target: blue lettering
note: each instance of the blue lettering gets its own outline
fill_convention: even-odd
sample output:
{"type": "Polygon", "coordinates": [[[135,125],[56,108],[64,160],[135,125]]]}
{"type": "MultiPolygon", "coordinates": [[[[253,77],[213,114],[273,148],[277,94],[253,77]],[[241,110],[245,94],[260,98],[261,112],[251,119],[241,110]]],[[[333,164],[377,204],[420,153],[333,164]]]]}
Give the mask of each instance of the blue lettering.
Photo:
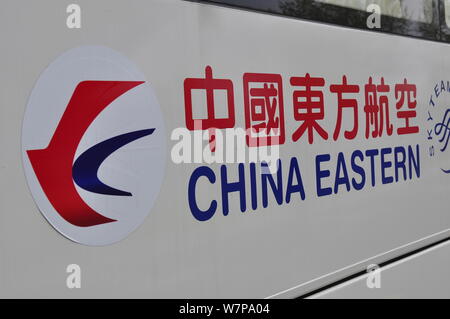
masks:
{"type": "Polygon", "coordinates": [[[400,147],[395,147],[394,152],[395,173],[395,181],[398,182],[399,178],[399,170],[402,169],[403,174],[403,178],[406,182],[407,178],[406,165],[405,166],[406,158],[406,153],[404,147],[398,146],[400,147]],[[401,153],[401,159],[398,158],[401,153]]]}
{"type": "Polygon", "coordinates": [[[329,154],[321,154],[323,155],[318,155],[317,154],[315,163],[316,165],[316,184],[317,194],[319,197],[322,196],[330,195],[332,193],[332,189],[333,188],[329,187],[322,188],[321,181],[322,178],[329,177],[330,175],[330,171],[328,170],[321,170],[320,165],[321,163],[326,161],[330,161],[330,157],[331,158],[329,154]]]}
{"type": "Polygon", "coordinates": [[[414,157],[414,153],[412,147],[410,146],[408,146],[408,150],[409,168],[409,178],[412,179],[412,174],[413,176],[412,169],[414,165],[414,167],[417,178],[420,178],[420,161],[419,146],[417,143],[416,148],[416,157],[414,157]]]}
{"type": "Polygon", "coordinates": [[[392,152],[392,148],[385,148],[381,149],[381,171],[382,183],[385,184],[392,183],[393,181],[393,177],[391,176],[386,176],[386,169],[392,167],[392,163],[390,161],[386,161],[385,156],[385,155],[393,153],[392,152]]]}
{"type": "Polygon", "coordinates": [[[376,149],[371,149],[373,150],[367,150],[365,153],[366,156],[370,157],[370,161],[371,165],[370,164],[371,170],[371,184],[374,188],[375,184],[375,164],[374,157],[378,155],[379,153],[380,152],[376,149]]]}
{"type": "Polygon", "coordinates": [[[272,175],[266,172],[270,172],[270,170],[267,163],[263,162],[261,164],[261,168],[264,172],[261,174],[262,180],[262,194],[263,206],[265,209],[268,205],[268,200],[267,181],[269,181],[272,191],[278,204],[281,205],[283,202],[282,176],[282,169],[281,162],[279,159],[277,162],[277,181],[276,185],[272,175]]]}
{"type": "Polygon", "coordinates": [[[353,171],[361,176],[361,182],[357,183],[355,178],[352,178],[352,183],[353,187],[357,190],[361,190],[364,187],[366,178],[365,171],[361,166],[357,165],[355,161],[357,157],[361,160],[361,163],[363,161],[364,157],[363,153],[359,150],[357,150],[352,153],[351,159],[351,163],[352,169],[353,171]]]}
{"type": "Polygon", "coordinates": [[[286,203],[289,203],[291,198],[291,194],[297,192],[299,192],[301,200],[305,200],[305,192],[299,167],[298,162],[296,157],[291,158],[291,159],[289,171],[288,178],[286,193],[286,203]],[[294,179],[294,175],[297,182],[297,184],[293,184],[294,179]]]}
{"type": "Polygon", "coordinates": [[[217,204],[216,200],[212,200],[210,205],[208,209],[203,211],[199,209],[197,203],[195,194],[196,192],[196,186],[198,179],[202,176],[207,178],[211,184],[214,184],[216,180],[216,176],[210,167],[202,166],[195,169],[191,176],[188,187],[188,196],[189,206],[192,214],[197,220],[201,221],[205,221],[210,219],[215,213],[217,208],[217,204]]]}
{"type": "Polygon", "coordinates": [[[228,182],[227,177],[227,166],[222,164],[221,169],[221,176],[222,204],[222,208],[224,216],[228,215],[229,211],[229,201],[228,194],[234,192],[239,192],[240,196],[240,208],[243,213],[246,209],[246,200],[245,183],[244,166],[243,162],[238,165],[239,178],[237,182],[228,182]]]}
{"type": "Polygon", "coordinates": [[[350,191],[350,183],[343,153],[341,151],[338,155],[337,162],[336,174],[335,178],[334,193],[337,194],[338,192],[339,185],[344,184],[346,187],[347,191],[350,191]],[[343,176],[341,178],[341,171],[343,172],[343,176]]]}

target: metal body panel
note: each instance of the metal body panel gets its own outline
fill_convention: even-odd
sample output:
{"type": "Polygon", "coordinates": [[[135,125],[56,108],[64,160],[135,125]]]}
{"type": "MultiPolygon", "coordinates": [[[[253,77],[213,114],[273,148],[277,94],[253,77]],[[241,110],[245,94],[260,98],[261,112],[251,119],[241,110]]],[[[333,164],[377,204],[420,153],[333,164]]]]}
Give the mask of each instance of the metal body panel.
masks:
{"type": "Polygon", "coordinates": [[[449,287],[450,283],[450,279],[448,275],[448,266],[450,262],[450,243],[446,242],[401,260],[382,268],[380,272],[380,284],[379,288],[368,288],[367,283],[368,275],[362,276],[312,296],[310,298],[450,298],[449,287]]]}
{"type": "MultiPolygon", "coordinates": [[[[449,45],[445,44],[391,35],[361,31],[268,15],[177,0],[131,1],[79,1],[82,11],[82,29],[70,30],[65,25],[67,3],[59,1],[8,1],[2,1],[0,15],[0,36],[2,43],[0,66],[0,197],[0,297],[257,297],[288,297],[297,296],[361,270],[369,264],[378,263],[450,235],[449,192],[450,178],[438,169],[450,162],[450,152],[436,160],[427,158],[428,143],[426,129],[428,101],[437,82],[450,79],[449,45]],[[69,241],[53,230],[40,213],[27,187],[21,160],[21,128],[27,100],[41,72],[58,56],[69,49],[87,44],[102,45],[118,51],[136,64],[152,85],[161,106],[167,134],[167,166],[161,190],[149,216],[139,228],[123,241],[104,247],[88,247],[69,241]],[[211,65],[217,78],[233,79],[236,105],[236,126],[244,126],[242,79],[244,72],[279,74],[283,77],[287,141],[280,149],[281,159],[300,158],[307,199],[279,206],[271,199],[267,207],[241,213],[237,194],[230,195],[230,213],[225,217],[220,210],[208,221],[200,222],[193,217],[188,207],[187,187],[192,171],[201,164],[174,164],[170,159],[170,131],[185,126],[183,83],[185,78],[202,76],[206,65],[211,65]],[[326,78],[326,89],[330,83],[340,83],[345,73],[351,82],[363,86],[372,75],[378,84],[381,75],[392,87],[406,78],[417,85],[417,121],[421,130],[419,134],[364,140],[363,136],[363,117],[360,113],[360,136],[352,141],[318,141],[310,146],[304,138],[295,144],[290,137],[299,124],[293,120],[291,76],[304,76],[306,72],[326,78]],[[420,145],[421,178],[385,185],[381,185],[319,198],[315,195],[314,156],[329,152],[335,161],[338,152],[349,153],[356,149],[394,147],[400,145],[420,145]],[[67,264],[79,264],[82,270],[82,289],[68,290],[65,284],[67,264]]],[[[331,132],[335,125],[336,97],[325,89],[326,110],[330,116],[322,123],[331,132]]],[[[220,184],[201,184],[201,204],[207,204],[213,199],[220,199],[220,184]]],[[[236,179],[237,164],[229,164],[230,179],[236,179]]],[[[358,94],[360,109],[364,106],[364,94],[358,94]]],[[[217,175],[221,165],[211,164],[217,175]]]]}

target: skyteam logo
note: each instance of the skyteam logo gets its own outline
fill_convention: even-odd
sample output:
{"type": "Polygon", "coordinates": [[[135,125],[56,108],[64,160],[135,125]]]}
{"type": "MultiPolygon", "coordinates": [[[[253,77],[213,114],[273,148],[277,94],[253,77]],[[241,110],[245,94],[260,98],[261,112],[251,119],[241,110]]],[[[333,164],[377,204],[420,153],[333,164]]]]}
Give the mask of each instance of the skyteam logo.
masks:
{"type": "Polygon", "coordinates": [[[29,100],[24,119],[22,137],[22,149],[25,172],[33,197],[43,215],[60,233],[77,242],[89,245],[105,245],[121,240],[140,225],[150,211],[158,195],[163,178],[165,165],[165,135],[161,111],[153,90],[143,76],[129,60],[111,49],[94,46],[87,46],[70,50],[58,58],[45,70],[36,83],[29,100]]]}
{"type": "Polygon", "coordinates": [[[435,164],[444,174],[450,174],[450,80],[441,80],[434,85],[433,90],[430,96],[427,111],[427,140],[429,144],[429,156],[434,159],[435,164]]]}

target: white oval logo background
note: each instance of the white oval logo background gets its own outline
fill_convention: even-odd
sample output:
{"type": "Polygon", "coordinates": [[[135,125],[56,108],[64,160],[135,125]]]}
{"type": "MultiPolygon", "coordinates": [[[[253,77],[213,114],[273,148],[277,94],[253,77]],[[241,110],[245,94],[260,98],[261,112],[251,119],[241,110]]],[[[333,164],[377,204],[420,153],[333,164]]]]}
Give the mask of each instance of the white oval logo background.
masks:
{"type": "Polygon", "coordinates": [[[63,219],[48,200],[37,178],[26,152],[28,150],[43,149],[47,147],[77,85],[83,81],[146,81],[144,76],[132,62],[112,49],[99,46],[84,46],[69,50],[51,63],[38,79],[29,99],[24,118],[22,132],[22,152],[24,169],[31,193],[41,212],[53,227],[62,234],[73,241],[88,245],[107,245],[123,239],[140,225],[149,213],[158,195],[164,177],[166,144],[162,114],[154,92],[148,82],[138,85],[117,98],[97,116],[88,128],[81,140],[76,151],[75,158],[94,145],[116,136],[139,130],[154,128],[154,132],[130,143],[113,152],[101,165],[98,172],[99,179],[105,184],[118,189],[130,192],[132,196],[103,195],[84,190],[74,183],[76,190],[86,204],[101,215],[116,220],[115,222],[85,227],[76,226],[63,219]]]}

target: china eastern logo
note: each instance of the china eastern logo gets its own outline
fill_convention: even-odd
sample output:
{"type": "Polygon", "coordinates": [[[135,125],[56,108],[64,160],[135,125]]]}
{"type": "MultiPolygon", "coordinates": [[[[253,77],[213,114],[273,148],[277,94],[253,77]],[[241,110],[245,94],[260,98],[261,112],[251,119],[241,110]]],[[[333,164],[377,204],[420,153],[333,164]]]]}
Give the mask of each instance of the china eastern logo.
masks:
{"type": "Polygon", "coordinates": [[[84,81],[77,86],[56,130],[47,148],[35,150],[26,150],[36,175],[48,199],[59,214],[68,222],[76,226],[84,227],[117,221],[100,214],[88,206],[79,195],[75,188],[74,182],[81,188],[94,193],[107,195],[122,196],[132,196],[132,194],[109,186],[100,181],[98,174],[100,166],[108,156],[121,147],[139,138],[149,135],[154,132],[154,128],[136,131],[116,136],[95,145],[81,154],[72,165],[77,147],[86,130],[100,112],[119,96],[143,82],[93,81],[84,81]]]}
{"type": "Polygon", "coordinates": [[[165,162],[165,149],[164,130],[161,112],[153,90],[133,64],[115,51],[102,47],[88,47],[71,49],[53,62],[40,76],[30,97],[23,124],[23,154],[25,171],[32,194],[41,212],[52,225],[65,236],[77,242],[89,245],[105,245],[123,239],[143,222],[156,200],[163,178],[165,162]]]}

